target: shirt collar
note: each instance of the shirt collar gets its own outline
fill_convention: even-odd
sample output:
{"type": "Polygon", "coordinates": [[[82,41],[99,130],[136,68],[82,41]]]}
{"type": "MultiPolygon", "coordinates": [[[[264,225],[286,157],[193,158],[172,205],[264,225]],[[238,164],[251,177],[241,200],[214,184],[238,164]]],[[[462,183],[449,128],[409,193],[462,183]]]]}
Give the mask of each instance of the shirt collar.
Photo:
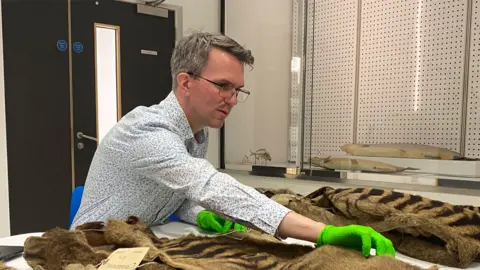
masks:
{"type": "Polygon", "coordinates": [[[168,113],[169,117],[172,121],[172,123],[176,128],[178,133],[183,140],[187,140],[196,138],[198,143],[203,143],[205,140],[205,130],[203,129],[198,132],[194,135],[185,113],[180,104],[174,92],[175,91],[171,91],[167,97],[163,100],[162,104],[168,113]]]}

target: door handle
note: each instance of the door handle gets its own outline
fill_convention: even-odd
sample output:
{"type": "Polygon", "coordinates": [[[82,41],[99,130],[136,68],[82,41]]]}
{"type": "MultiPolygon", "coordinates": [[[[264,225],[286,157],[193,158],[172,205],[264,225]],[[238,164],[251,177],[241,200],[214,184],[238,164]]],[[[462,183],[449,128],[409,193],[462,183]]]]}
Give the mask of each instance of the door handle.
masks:
{"type": "Polygon", "coordinates": [[[94,141],[98,142],[96,141],[98,141],[97,138],[83,134],[82,132],[78,132],[77,134],[77,138],[81,139],[85,138],[83,139],[88,139],[94,141]]]}

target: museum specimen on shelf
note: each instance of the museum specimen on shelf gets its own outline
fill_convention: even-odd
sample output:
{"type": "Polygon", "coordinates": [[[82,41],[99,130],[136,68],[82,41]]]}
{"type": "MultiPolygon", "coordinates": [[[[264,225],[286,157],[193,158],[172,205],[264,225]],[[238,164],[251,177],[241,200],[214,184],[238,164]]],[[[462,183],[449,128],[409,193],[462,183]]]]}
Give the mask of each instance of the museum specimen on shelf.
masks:
{"type": "Polygon", "coordinates": [[[443,148],[418,144],[385,143],[387,144],[344,144],[339,148],[346,153],[355,156],[385,157],[406,158],[428,159],[451,160],[462,160],[467,159],[460,154],[460,153],[443,148]]]}
{"type": "Polygon", "coordinates": [[[244,164],[257,164],[257,161],[260,161],[259,165],[260,164],[265,165],[272,160],[270,153],[265,149],[258,149],[258,150],[254,152],[250,150],[249,149],[250,153],[249,155],[245,155],[241,162],[244,164]],[[254,159],[254,161],[251,161],[252,156],[254,159]]]}
{"type": "Polygon", "coordinates": [[[407,170],[418,170],[417,168],[405,167],[396,166],[382,162],[367,160],[363,159],[345,158],[335,158],[329,157],[325,158],[313,157],[310,160],[310,164],[330,170],[346,170],[363,172],[386,173],[394,173],[401,172],[407,170]]]}

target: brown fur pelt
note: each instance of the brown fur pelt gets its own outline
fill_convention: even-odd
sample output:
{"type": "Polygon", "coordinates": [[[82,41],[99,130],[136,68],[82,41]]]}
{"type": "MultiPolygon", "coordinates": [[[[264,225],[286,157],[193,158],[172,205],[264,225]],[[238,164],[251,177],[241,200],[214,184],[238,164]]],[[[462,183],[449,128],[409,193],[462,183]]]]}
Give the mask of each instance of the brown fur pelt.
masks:
{"type": "Polygon", "coordinates": [[[131,217],[127,221],[111,220],[104,226],[99,223],[89,223],[71,231],[57,228],[47,232],[41,237],[31,237],[26,240],[24,256],[27,262],[32,268],[54,270],[58,269],[79,270],[92,270],[97,268],[105,258],[117,248],[140,247],[149,247],[149,251],[142,262],[138,269],[144,270],[157,269],[167,270],[174,269],[321,269],[422,269],[387,256],[372,256],[367,259],[362,256],[360,252],[333,246],[324,246],[317,248],[307,246],[287,244],[280,241],[271,236],[256,231],[248,232],[230,232],[223,235],[212,237],[187,235],[176,239],[158,238],[141,222],[137,218],[131,217]]]}
{"type": "Polygon", "coordinates": [[[0,261],[0,270],[14,270],[14,268],[9,267],[4,264],[4,263],[0,261]]]}
{"type": "Polygon", "coordinates": [[[370,226],[390,239],[393,243],[397,251],[414,258],[447,266],[464,268],[480,258],[480,218],[477,207],[467,206],[457,206],[415,195],[386,190],[362,188],[334,189],[330,187],[323,187],[306,196],[279,193],[275,191],[264,190],[269,196],[273,193],[272,199],[303,215],[323,223],[340,226],[354,224],[370,226]]]}
{"type": "Polygon", "coordinates": [[[289,189],[274,189],[260,188],[258,187],[254,189],[263,194],[269,198],[273,197],[274,195],[281,194],[289,194],[299,196],[301,196],[301,194],[296,193],[293,191],[289,189]]]}

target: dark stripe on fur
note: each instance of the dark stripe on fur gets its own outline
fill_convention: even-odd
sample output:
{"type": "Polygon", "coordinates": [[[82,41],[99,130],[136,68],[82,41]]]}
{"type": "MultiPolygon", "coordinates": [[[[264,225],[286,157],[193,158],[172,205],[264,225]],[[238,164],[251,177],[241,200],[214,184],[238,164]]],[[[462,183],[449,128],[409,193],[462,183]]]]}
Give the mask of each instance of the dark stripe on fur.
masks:
{"type": "Polygon", "coordinates": [[[380,196],[384,194],[384,190],[376,189],[371,189],[368,194],[368,196],[380,196]]]}
{"type": "Polygon", "coordinates": [[[379,200],[379,203],[382,203],[387,204],[401,198],[404,198],[404,196],[403,194],[398,192],[392,191],[391,194],[379,200]]]}
{"type": "Polygon", "coordinates": [[[364,190],[364,188],[357,188],[350,193],[362,193],[364,190]]]}
{"type": "Polygon", "coordinates": [[[446,209],[438,215],[436,216],[437,218],[442,217],[447,217],[451,216],[455,214],[455,212],[450,209],[446,209]]]}
{"type": "Polygon", "coordinates": [[[432,200],[429,205],[423,208],[423,210],[427,210],[440,207],[444,206],[444,203],[439,201],[433,200],[432,200]]]}
{"type": "MultiPolygon", "coordinates": [[[[224,252],[229,250],[231,248],[227,247],[223,247],[219,246],[218,248],[214,250],[210,250],[210,251],[199,254],[200,255],[195,257],[197,258],[211,258],[220,254],[220,255],[224,252]]],[[[220,257],[222,256],[218,256],[218,258],[220,257]]]]}
{"type": "Polygon", "coordinates": [[[422,197],[415,195],[411,195],[409,199],[393,207],[397,209],[397,210],[401,210],[407,206],[415,204],[422,201],[423,199],[422,197]]]}
{"type": "Polygon", "coordinates": [[[456,221],[449,224],[451,226],[466,226],[471,225],[478,226],[479,223],[480,225],[480,219],[479,215],[475,214],[471,217],[471,218],[467,216],[463,216],[461,219],[457,220],[456,221]]]}
{"type": "Polygon", "coordinates": [[[168,250],[166,252],[167,254],[172,256],[179,255],[193,255],[198,254],[202,252],[207,248],[211,246],[212,243],[210,242],[206,243],[208,244],[203,244],[200,242],[198,242],[193,245],[182,249],[178,249],[168,250]]]}
{"type": "Polygon", "coordinates": [[[348,190],[347,188],[339,188],[341,189],[336,189],[334,192],[334,194],[337,194],[342,192],[348,190]]]}
{"type": "Polygon", "coordinates": [[[358,199],[359,200],[363,200],[368,198],[370,196],[366,194],[362,194],[358,199]]]}
{"type": "Polygon", "coordinates": [[[274,193],[270,191],[267,191],[263,194],[269,198],[273,197],[275,194],[274,193]]]}

